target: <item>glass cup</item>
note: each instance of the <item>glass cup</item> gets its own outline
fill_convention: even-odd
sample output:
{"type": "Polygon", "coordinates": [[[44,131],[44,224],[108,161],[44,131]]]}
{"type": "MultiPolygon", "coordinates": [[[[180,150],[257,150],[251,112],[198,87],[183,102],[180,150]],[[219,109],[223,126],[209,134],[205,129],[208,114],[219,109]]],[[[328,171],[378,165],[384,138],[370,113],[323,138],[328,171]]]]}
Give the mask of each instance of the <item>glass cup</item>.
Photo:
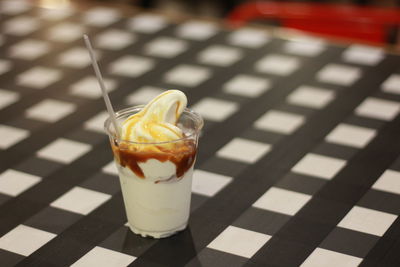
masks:
{"type": "MultiPolygon", "coordinates": [[[[137,234],[159,238],[167,237],[186,228],[189,219],[193,168],[197,152],[199,133],[203,126],[203,120],[198,114],[185,108],[177,124],[184,134],[183,138],[167,142],[149,143],[141,143],[118,139],[110,118],[104,122],[105,129],[109,136],[114,158],[118,171],[127,216],[130,229],[137,234]]],[[[117,123],[120,127],[125,119],[141,110],[145,106],[136,106],[116,112],[117,123]]]]}

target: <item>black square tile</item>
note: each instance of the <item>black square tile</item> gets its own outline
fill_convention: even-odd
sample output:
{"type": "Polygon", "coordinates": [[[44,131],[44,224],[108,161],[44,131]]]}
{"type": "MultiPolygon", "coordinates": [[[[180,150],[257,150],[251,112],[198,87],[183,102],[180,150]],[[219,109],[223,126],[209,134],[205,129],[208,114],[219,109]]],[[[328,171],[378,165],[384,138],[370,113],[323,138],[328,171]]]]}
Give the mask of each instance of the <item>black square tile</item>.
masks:
{"type": "Polygon", "coordinates": [[[354,205],[336,201],[335,200],[323,198],[318,196],[314,196],[313,199],[315,201],[310,201],[296,215],[301,217],[312,218],[315,222],[319,222],[324,224],[328,224],[333,227],[337,225],[340,221],[354,205]]]}
{"type": "Polygon", "coordinates": [[[277,133],[276,133],[269,131],[264,131],[256,129],[252,127],[251,127],[244,132],[240,135],[240,136],[246,139],[252,140],[264,143],[272,144],[276,144],[284,138],[284,135],[277,133]]]}
{"type": "Polygon", "coordinates": [[[53,233],[59,234],[83,217],[78,214],[51,207],[47,207],[32,217],[27,220],[24,224],[36,228],[47,231],[53,233]]]}
{"type": "Polygon", "coordinates": [[[8,125],[19,128],[29,130],[31,133],[34,132],[47,125],[47,123],[35,120],[28,119],[24,117],[20,116],[22,117],[18,117],[11,121],[7,123],[8,125]]]}
{"type": "Polygon", "coordinates": [[[214,127],[214,126],[218,124],[217,122],[212,121],[204,119],[204,125],[202,130],[202,134],[206,133],[208,131],[214,127]]]}
{"type": "Polygon", "coordinates": [[[244,266],[248,259],[235,255],[207,248],[205,248],[194,258],[187,264],[186,263],[185,267],[209,266],[222,266],[239,267],[244,266]]]}
{"type": "Polygon", "coordinates": [[[113,195],[121,191],[120,183],[118,177],[111,175],[105,173],[99,172],[87,180],[82,183],[81,186],[90,189],[108,194],[113,195]]]}
{"type": "Polygon", "coordinates": [[[265,246],[260,249],[251,259],[252,263],[257,264],[254,266],[281,266],[279,267],[299,266],[305,259],[315,248],[314,246],[310,246],[305,244],[291,241],[281,238],[277,237],[273,237],[267,242],[265,246]],[[290,257],[287,256],[290,255],[290,257]]]}
{"type": "Polygon", "coordinates": [[[354,124],[354,125],[363,127],[375,129],[379,129],[383,126],[385,122],[377,119],[368,118],[355,115],[351,115],[342,122],[349,124],[354,124]]]}
{"type": "Polygon", "coordinates": [[[250,99],[247,97],[231,94],[222,92],[223,91],[219,91],[215,93],[217,94],[212,95],[214,96],[213,97],[224,100],[239,103],[237,104],[243,105],[251,101],[253,99],[250,99]]]}
{"type": "Polygon", "coordinates": [[[322,223],[317,221],[312,218],[307,218],[300,216],[294,216],[282,229],[278,234],[280,238],[284,238],[286,240],[296,241],[301,240],[302,244],[307,244],[311,246],[315,246],[319,243],[319,239],[331,230],[332,226],[328,224],[322,223]]]}
{"type": "Polygon", "coordinates": [[[83,130],[85,129],[78,129],[69,133],[65,136],[68,140],[69,139],[84,143],[94,146],[100,143],[106,142],[108,139],[107,135],[104,132],[104,134],[83,130]]]}
{"type": "Polygon", "coordinates": [[[234,226],[262,233],[269,235],[273,235],[281,229],[283,225],[285,225],[291,218],[291,216],[257,208],[251,207],[245,211],[233,224],[234,226]]]}
{"type": "Polygon", "coordinates": [[[365,207],[367,208],[385,212],[395,214],[400,214],[400,195],[395,194],[378,190],[371,189],[363,196],[357,204],[359,206],[365,207]]]}
{"type": "Polygon", "coordinates": [[[11,199],[12,199],[12,197],[4,194],[0,193],[0,205],[1,205],[7,201],[11,199]]]}
{"type": "Polygon", "coordinates": [[[191,212],[193,212],[198,208],[206,201],[210,198],[205,196],[204,196],[194,193],[192,193],[191,200],[191,212]]]}
{"type": "Polygon", "coordinates": [[[312,152],[318,154],[341,159],[346,160],[350,160],[359,150],[356,148],[341,145],[337,144],[334,144],[326,142],[323,142],[317,146],[312,152]]]}
{"type": "Polygon", "coordinates": [[[0,250],[0,265],[3,267],[8,267],[15,266],[18,262],[22,261],[25,257],[21,255],[8,251],[1,249],[0,250]]]}
{"type": "Polygon", "coordinates": [[[365,191],[365,186],[358,184],[353,181],[352,177],[347,177],[341,176],[340,179],[334,179],[329,182],[329,187],[325,187],[320,190],[318,194],[323,198],[343,203],[347,203],[351,205],[354,205],[365,191]],[[340,192],[340,194],[337,193],[340,192]]]}
{"type": "Polygon", "coordinates": [[[240,173],[247,167],[248,167],[248,164],[236,161],[234,161],[214,156],[208,160],[200,166],[198,167],[204,170],[228,176],[233,177],[237,176],[240,173]]]}
{"type": "Polygon", "coordinates": [[[127,226],[123,226],[112,234],[100,244],[100,246],[116,251],[131,255],[137,257],[139,256],[147,250],[157,242],[157,239],[148,238],[144,238],[140,236],[135,234],[127,226]]]}
{"type": "Polygon", "coordinates": [[[295,173],[290,172],[282,178],[277,184],[278,187],[286,189],[293,191],[300,192],[305,194],[312,195],[314,194],[327,183],[327,181],[323,179],[303,175],[295,173]]]}
{"type": "Polygon", "coordinates": [[[392,169],[400,172],[400,158],[399,156],[391,166],[390,168],[392,169]]]}
{"type": "Polygon", "coordinates": [[[33,157],[29,158],[16,166],[15,169],[21,171],[38,176],[44,178],[50,175],[57,170],[63,166],[64,165],[53,161],[51,161],[33,156],[33,157]]]}
{"type": "Polygon", "coordinates": [[[320,245],[319,247],[350,255],[357,257],[364,258],[379,239],[379,237],[360,232],[342,228],[341,227],[337,227],[330,233],[320,245]]]}
{"type": "Polygon", "coordinates": [[[311,115],[316,112],[316,110],[309,108],[295,105],[291,105],[285,102],[280,105],[279,105],[278,109],[281,111],[292,113],[299,115],[302,115],[306,117],[311,115]]]}
{"type": "Polygon", "coordinates": [[[149,261],[164,265],[165,266],[182,266],[188,262],[197,255],[197,253],[194,242],[195,241],[192,235],[192,231],[189,227],[182,231],[178,233],[167,238],[158,239],[156,243],[152,247],[147,250],[143,252],[135,262],[140,263],[144,260],[145,261],[149,261]]]}
{"type": "Polygon", "coordinates": [[[377,91],[371,96],[375,97],[391,101],[395,101],[400,102],[400,95],[399,95],[395,93],[391,93],[382,91],[377,91]]]}

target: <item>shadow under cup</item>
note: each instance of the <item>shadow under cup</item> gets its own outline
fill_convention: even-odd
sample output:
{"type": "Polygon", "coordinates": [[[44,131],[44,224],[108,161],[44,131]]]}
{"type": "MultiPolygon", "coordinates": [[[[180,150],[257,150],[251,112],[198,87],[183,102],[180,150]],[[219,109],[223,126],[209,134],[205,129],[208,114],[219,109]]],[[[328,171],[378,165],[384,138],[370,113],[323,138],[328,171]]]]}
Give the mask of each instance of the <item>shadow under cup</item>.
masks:
{"type": "MultiPolygon", "coordinates": [[[[203,120],[198,114],[186,108],[179,119],[177,126],[183,131],[183,138],[166,142],[146,143],[133,142],[119,139],[109,117],[105,122],[105,129],[109,136],[112,149],[119,176],[127,216],[130,229],[137,234],[159,238],[167,237],[186,228],[189,219],[192,181],[193,168],[197,152],[199,134],[203,126],[203,120]]],[[[136,106],[116,112],[117,123],[119,127],[128,117],[141,111],[144,106],[136,106]]]]}

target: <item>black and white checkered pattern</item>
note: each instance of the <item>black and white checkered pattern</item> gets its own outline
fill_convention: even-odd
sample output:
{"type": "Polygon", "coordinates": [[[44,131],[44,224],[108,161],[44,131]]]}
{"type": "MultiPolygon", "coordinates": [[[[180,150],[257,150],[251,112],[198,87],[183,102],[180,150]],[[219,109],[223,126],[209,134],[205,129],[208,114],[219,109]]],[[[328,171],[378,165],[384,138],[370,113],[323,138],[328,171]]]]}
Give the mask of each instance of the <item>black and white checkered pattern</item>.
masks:
{"type": "Polygon", "coordinates": [[[139,12],[125,18],[119,10],[107,7],[97,7],[82,11],[32,8],[26,0],[0,1],[0,82],[0,266],[9,266],[277,266],[399,266],[400,260],[398,255],[400,200],[400,87],[399,57],[380,49],[362,45],[334,46],[320,39],[301,37],[286,40],[270,35],[267,31],[250,28],[228,30],[208,21],[192,20],[175,23],[160,15],[139,12]],[[143,238],[131,233],[127,225],[117,173],[102,124],[107,116],[90,64],[90,59],[80,37],[87,32],[92,38],[111,98],[117,109],[146,102],[165,89],[178,88],[187,94],[190,106],[204,117],[206,123],[200,142],[200,149],[194,173],[191,216],[188,229],[165,240],[143,238]]]}

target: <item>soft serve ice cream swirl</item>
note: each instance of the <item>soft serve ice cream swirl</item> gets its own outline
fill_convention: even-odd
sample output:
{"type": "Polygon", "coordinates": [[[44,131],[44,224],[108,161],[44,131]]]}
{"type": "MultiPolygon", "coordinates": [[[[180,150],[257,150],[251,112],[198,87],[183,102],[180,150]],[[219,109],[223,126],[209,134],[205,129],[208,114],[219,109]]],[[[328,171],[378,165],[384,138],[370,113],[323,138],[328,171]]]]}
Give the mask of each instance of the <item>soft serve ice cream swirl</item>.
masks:
{"type": "Polygon", "coordinates": [[[150,102],[138,113],[131,116],[122,123],[122,132],[121,136],[122,140],[141,143],[150,143],[170,141],[182,138],[183,136],[182,130],[176,126],[177,121],[185,108],[187,104],[187,99],[184,93],[178,90],[168,90],[157,97],[150,102]]]}
{"type": "Polygon", "coordinates": [[[172,177],[181,178],[193,165],[196,155],[196,141],[195,136],[187,135],[176,125],[183,112],[187,104],[187,98],[183,92],[176,90],[168,90],[155,98],[137,113],[130,116],[122,123],[121,140],[114,148],[115,157],[122,167],[127,167],[139,177],[155,181],[168,180],[172,177]]]}

